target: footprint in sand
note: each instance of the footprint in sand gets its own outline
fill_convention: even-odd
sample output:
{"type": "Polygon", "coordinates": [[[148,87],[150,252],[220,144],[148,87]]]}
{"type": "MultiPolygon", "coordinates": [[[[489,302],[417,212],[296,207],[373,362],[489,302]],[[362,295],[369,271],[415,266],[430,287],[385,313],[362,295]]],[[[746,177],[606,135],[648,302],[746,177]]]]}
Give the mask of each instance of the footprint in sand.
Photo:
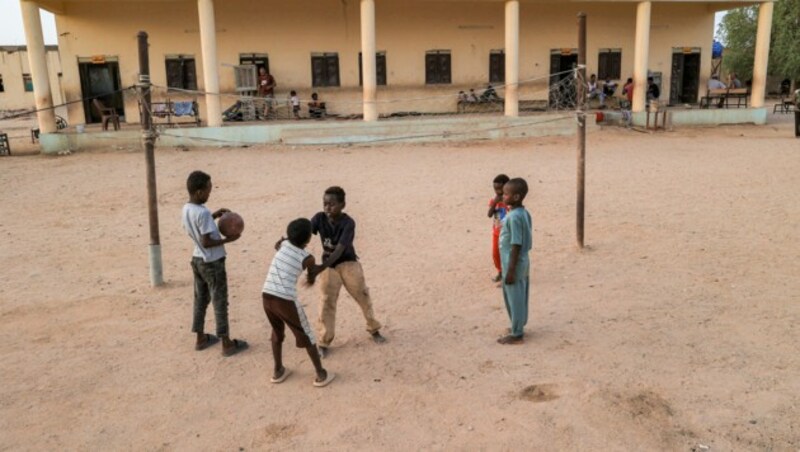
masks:
{"type": "Polygon", "coordinates": [[[520,392],[519,397],[520,399],[530,401],[536,403],[550,401],[559,398],[559,396],[556,391],[556,386],[552,384],[540,384],[536,385],[531,385],[526,387],[520,392]]]}

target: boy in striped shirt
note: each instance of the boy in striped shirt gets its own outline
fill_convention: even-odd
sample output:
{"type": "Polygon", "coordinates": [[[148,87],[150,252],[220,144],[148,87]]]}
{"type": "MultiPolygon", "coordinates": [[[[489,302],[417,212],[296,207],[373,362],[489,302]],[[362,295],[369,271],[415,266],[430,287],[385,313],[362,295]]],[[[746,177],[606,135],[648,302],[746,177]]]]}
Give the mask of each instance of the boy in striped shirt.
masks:
{"type": "Polygon", "coordinates": [[[327,386],[336,376],[332,373],[328,372],[322,367],[314,335],[304,311],[297,297],[296,287],[298,276],[307,269],[307,283],[312,285],[321,268],[315,264],[315,258],[304,249],[309,243],[312,233],[311,221],[302,218],[292,221],[287,228],[287,239],[281,239],[278,245],[278,250],[271,263],[262,292],[263,309],[273,329],[271,339],[274,362],[274,374],[270,381],[274,383],[282,383],[292,373],[282,364],[282,346],[285,336],[285,329],[287,325],[296,338],[297,348],[305,348],[315,368],[317,377],[312,384],[317,387],[327,386]]]}

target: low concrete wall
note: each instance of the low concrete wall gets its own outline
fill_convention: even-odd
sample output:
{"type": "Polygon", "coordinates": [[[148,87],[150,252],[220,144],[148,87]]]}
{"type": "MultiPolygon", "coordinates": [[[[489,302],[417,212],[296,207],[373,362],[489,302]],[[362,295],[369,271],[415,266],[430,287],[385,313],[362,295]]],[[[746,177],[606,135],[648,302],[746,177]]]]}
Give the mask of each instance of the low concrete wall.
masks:
{"type": "MultiPolygon", "coordinates": [[[[391,142],[424,142],[572,135],[576,129],[573,113],[558,113],[511,118],[496,116],[473,116],[453,118],[422,118],[414,117],[373,122],[328,120],[239,125],[228,125],[221,127],[166,129],[160,132],[157,146],[217,147],[244,146],[267,144],[311,145],[376,144],[391,142]]],[[[42,134],[40,140],[43,153],[56,153],[61,151],[137,149],[141,142],[141,130],[124,130],[92,133],[64,133],[42,134]]],[[[589,127],[593,127],[593,121],[589,121],[589,127]]]]}
{"type": "MultiPolygon", "coordinates": [[[[766,124],[767,112],[765,108],[743,108],[741,109],[702,109],[680,110],[668,110],[668,125],[677,126],[711,126],[729,124],[751,124],[762,125],[766,124]]],[[[646,126],[646,113],[635,113],[632,118],[635,126],[646,126]]],[[[651,115],[651,123],[654,118],[651,115]]]]}
{"type": "MultiPolygon", "coordinates": [[[[702,109],[682,110],[672,109],[668,110],[667,127],[681,126],[686,127],[704,127],[731,124],[749,124],[762,125],[766,124],[767,116],[766,108],[755,109],[749,108],[747,109],[702,109]]],[[[625,125],[625,120],[621,111],[603,111],[601,125],[625,125]]],[[[645,113],[634,113],[631,118],[633,125],[642,127],[646,126],[647,117],[645,113]]],[[[650,122],[652,127],[655,117],[651,115],[650,122]]],[[[659,125],[662,124],[662,118],[659,114],[659,125]]]]}

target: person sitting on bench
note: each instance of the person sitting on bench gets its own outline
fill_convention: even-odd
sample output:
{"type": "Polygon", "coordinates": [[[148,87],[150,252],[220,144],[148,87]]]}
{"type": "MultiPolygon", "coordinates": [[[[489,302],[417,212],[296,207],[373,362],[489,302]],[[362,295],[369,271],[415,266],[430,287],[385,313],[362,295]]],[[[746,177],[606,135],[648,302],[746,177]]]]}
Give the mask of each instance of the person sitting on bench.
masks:
{"type": "Polygon", "coordinates": [[[616,91],[618,84],[610,79],[611,78],[606,78],[605,82],[603,86],[602,91],[604,97],[613,97],[616,91]]]}
{"type": "Polygon", "coordinates": [[[480,101],[483,102],[493,102],[502,100],[497,94],[495,90],[492,85],[488,85],[486,90],[481,94],[480,101]]]}
{"type": "Polygon", "coordinates": [[[735,73],[731,73],[729,76],[729,84],[730,88],[735,89],[739,89],[743,88],[742,82],[738,79],[735,73]]]}
{"type": "MultiPolygon", "coordinates": [[[[709,79],[708,84],[708,91],[715,90],[724,90],[728,88],[724,83],[720,81],[718,75],[712,75],[711,79],[709,79]]],[[[722,95],[718,103],[718,108],[723,108],[725,101],[725,97],[726,96],[722,95]]]]}
{"type": "Polygon", "coordinates": [[[592,74],[586,86],[587,92],[587,102],[595,98],[598,98],[601,105],[605,104],[604,103],[605,97],[604,92],[598,89],[597,79],[595,74],[592,74]]]}

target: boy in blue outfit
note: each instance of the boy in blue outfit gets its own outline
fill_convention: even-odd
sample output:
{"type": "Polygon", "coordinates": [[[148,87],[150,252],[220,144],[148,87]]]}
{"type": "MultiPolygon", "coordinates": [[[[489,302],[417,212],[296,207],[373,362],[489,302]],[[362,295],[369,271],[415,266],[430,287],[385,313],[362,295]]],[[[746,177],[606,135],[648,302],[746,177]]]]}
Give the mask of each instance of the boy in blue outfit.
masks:
{"type": "Polygon", "coordinates": [[[510,333],[498,339],[498,343],[506,345],[522,344],[524,329],[528,319],[529,287],[530,259],[528,254],[532,248],[532,220],[531,216],[522,203],[528,192],[528,186],[525,180],[521,178],[513,178],[503,186],[503,201],[509,210],[503,221],[499,241],[502,268],[504,301],[511,323],[510,333]]]}
{"type": "Polygon", "coordinates": [[[239,236],[222,237],[214,220],[230,210],[222,208],[213,213],[204,205],[208,200],[212,189],[211,176],[201,171],[193,171],[187,179],[187,188],[190,198],[183,208],[182,215],[182,223],[185,230],[195,245],[191,262],[194,279],[194,311],[192,331],[197,334],[196,350],[203,350],[222,339],[222,355],[231,356],[247,348],[248,344],[244,340],[230,339],[229,335],[227,278],[225,266],[226,254],[224,244],[237,240],[239,236]],[[213,304],[216,323],[216,336],[204,332],[205,315],[209,302],[213,304]]]}

